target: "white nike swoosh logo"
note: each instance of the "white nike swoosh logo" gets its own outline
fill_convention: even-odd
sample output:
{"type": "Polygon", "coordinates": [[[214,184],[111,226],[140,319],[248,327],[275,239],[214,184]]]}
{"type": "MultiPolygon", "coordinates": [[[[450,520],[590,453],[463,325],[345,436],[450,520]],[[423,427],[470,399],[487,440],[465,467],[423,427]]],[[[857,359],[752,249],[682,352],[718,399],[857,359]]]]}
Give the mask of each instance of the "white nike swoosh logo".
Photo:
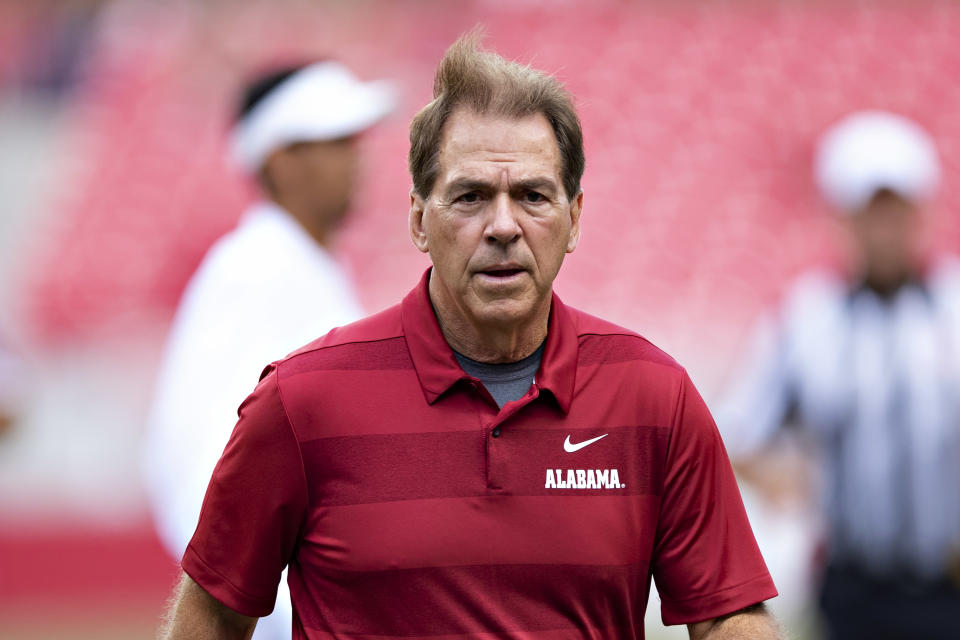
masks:
{"type": "Polygon", "coordinates": [[[571,443],[569,434],[567,437],[563,445],[564,450],[569,453],[575,452],[589,445],[594,443],[607,436],[609,434],[603,434],[603,435],[575,444],[571,443]]]}

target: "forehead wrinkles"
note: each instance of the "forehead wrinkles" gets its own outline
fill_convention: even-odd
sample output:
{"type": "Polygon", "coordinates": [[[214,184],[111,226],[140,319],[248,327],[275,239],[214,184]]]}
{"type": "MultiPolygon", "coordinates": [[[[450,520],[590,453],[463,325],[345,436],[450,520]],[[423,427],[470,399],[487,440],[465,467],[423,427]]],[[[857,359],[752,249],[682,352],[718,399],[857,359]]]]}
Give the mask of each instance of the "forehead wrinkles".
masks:
{"type": "Polygon", "coordinates": [[[439,158],[442,165],[449,171],[469,167],[473,170],[489,165],[511,166],[535,168],[548,167],[555,164],[555,158],[548,148],[527,144],[522,147],[515,144],[510,148],[499,148],[484,141],[475,141],[474,145],[466,141],[453,140],[441,149],[439,158]]]}
{"type": "Polygon", "coordinates": [[[438,186],[464,181],[476,181],[485,183],[496,189],[509,189],[516,183],[531,179],[544,180],[559,184],[560,177],[557,159],[547,152],[540,153],[531,151],[498,152],[485,149],[479,149],[473,152],[462,154],[451,153],[446,157],[441,156],[441,171],[438,186]]]}
{"type": "Polygon", "coordinates": [[[452,168],[445,177],[444,182],[448,184],[461,183],[481,183],[497,190],[508,189],[515,183],[535,175],[541,176],[541,172],[528,170],[513,166],[483,164],[475,167],[462,167],[452,168]]]}
{"type": "Polygon", "coordinates": [[[454,134],[441,146],[440,156],[458,157],[496,162],[545,162],[556,161],[559,157],[558,151],[552,139],[546,139],[538,135],[530,135],[530,132],[506,129],[501,131],[470,131],[460,135],[454,134]]]}
{"type": "Polygon", "coordinates": [[[476,163],[509,163],[528,166],[522,167],[538,171],[559,169],[559,153],[552,128],[542,114],[517,119],[483,115],[468,111],[454,111],[444,128],[438,156],[442,171],[447,174],[457,169],[457,165],[470,164],[473,170],[479,168],[476,163]]]}

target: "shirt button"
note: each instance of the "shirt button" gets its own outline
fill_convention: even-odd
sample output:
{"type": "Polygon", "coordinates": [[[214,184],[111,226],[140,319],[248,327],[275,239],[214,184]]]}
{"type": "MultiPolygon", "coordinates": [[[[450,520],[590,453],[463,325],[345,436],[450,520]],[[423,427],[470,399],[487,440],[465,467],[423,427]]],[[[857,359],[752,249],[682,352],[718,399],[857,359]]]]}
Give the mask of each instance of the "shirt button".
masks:
{"type": "Polygon", "coordinates": [[[491,435],[495,438],[496,438],[500,436],[501,431],[499,426],[492,428],[491,435]]]}

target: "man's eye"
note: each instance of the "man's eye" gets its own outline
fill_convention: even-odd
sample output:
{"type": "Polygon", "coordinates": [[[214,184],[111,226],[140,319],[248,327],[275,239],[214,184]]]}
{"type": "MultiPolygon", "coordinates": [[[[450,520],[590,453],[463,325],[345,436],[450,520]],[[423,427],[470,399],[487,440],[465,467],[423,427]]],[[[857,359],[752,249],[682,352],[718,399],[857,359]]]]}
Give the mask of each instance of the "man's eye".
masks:
{"type": "Polygon", "coordinates": [[[537,192],[532,191],[525,193],[525,200],[530,203],[539,203],[545,201],[546,198],[541,194],[537,192]]]}
{"type": "Polygon", "coordinates": [[[460,196],[456,199],[457,201],[469,204],[478,202],[480,198],[476,192],[470,192],[460,196]]]}

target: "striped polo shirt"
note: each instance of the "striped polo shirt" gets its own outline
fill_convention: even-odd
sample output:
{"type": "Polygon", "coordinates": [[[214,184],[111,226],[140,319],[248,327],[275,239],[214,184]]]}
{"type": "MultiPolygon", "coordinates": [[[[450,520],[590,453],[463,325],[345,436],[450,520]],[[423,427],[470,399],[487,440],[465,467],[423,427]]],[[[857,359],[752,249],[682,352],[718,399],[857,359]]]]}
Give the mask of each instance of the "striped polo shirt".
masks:
{"type": "Polygon", "coordinates": [[[682,367],[642,337],[564,305],[554,294],[543,360],[527,395],[500,408],[480,382],[463,372],[441,333],[427,294],[428,273],[400,305],[332,332],[267,369],[253,394],[240,406],[240,419],[210,482],[197,530],[181,562],[185,571],[220,602],[247,616],[270,613],[281,571],[288,563],[295,638],[328,639],[441,638],[510,638],[532,640],[641,638],[651,576],[657,581],[664,621],[671,624],[708,620],[775,596],[776,592],[754,540],[724,448],[707,409],[682,367]]]}

